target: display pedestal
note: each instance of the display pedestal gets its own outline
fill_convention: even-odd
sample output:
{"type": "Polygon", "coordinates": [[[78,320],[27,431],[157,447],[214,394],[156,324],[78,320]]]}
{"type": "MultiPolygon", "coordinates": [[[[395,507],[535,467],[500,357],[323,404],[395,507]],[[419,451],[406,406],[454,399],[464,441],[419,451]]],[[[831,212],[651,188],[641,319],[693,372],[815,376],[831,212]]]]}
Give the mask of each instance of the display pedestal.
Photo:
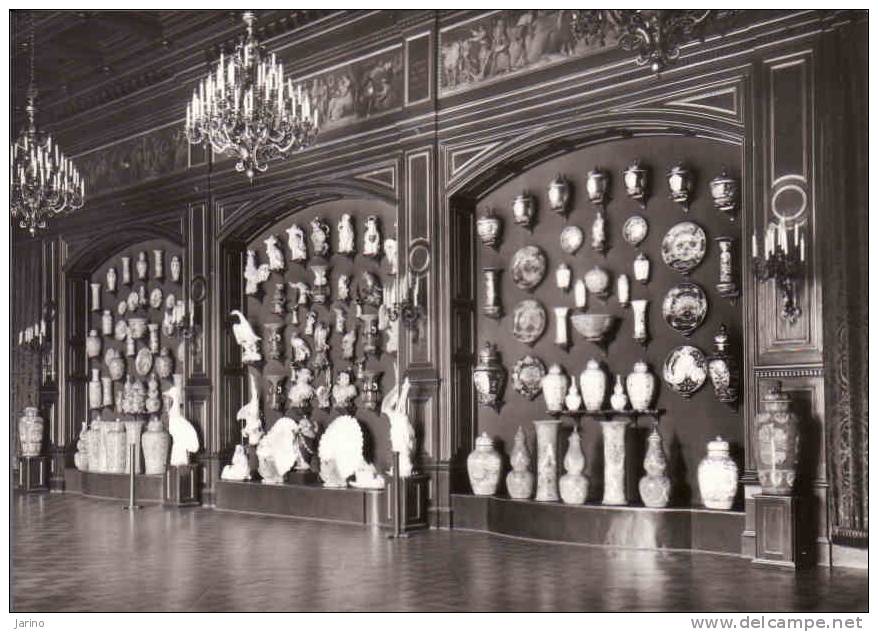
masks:
{"type": "Polygon", "coordinates": [[[754,494],[756,521],[756,553],[753,563],[780,567],[794,570],[804,564],[797,530],[798,518],[797,514],[799,502],[797,496],[785,496],[754,494]]]}
{"type": "Polygon", "coordinates": [[[315,484],[319,483],[319,477],[317,473],[309,470],[305,471],[298,471],[294,470],[286,473],[284,478],[284,482],[294,484],[315,484]]]}
{"type": "MultiPolygon", "coordinates": [[[[422,474],[414,474],[409,477],[400,479],[400,527],[402,532],[429,527],[427,512],[429,476],[422,474]]],[[[395,482],[392,476],[388,476],[389,481],[385,495],[385,514],[382,523],[393,524],[393,505],[394,499],[393,486],[395,482]]]]}
{"type": "Polygon", "coordinates": [[[191,506],[200,504],[199,493],[199,487],[198,466],[192,465],[183,465],[181,466],[169,466],[165,473],[165,488],[163,501],[165,505],[178,506],[191,506]]]}
{"type": "Polygon", "coordinates": [[[26,492],[37,492],[48,491],[48,474],[49,458],[44,456],[34,457],[27,457],[23,456],[18,459],[18,479],[17,489],[26,492]]]}

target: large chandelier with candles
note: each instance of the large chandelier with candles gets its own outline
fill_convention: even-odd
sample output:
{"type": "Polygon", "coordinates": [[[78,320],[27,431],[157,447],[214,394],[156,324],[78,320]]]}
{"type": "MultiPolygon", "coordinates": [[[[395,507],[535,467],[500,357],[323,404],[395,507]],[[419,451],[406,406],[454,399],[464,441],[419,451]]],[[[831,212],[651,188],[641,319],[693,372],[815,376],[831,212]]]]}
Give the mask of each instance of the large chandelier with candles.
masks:
{"type": "Polygon", "coordinates": [[[267,171],[269,160],[307,147],[314,141],[318,127],[318,112],[313,109],[309,95],[289,79],[285,80],[283,64],[277,62],[275,54],[267,55],[253,34],[255,15],[248,10],[242,15],[248,31],[229,57],[222,52],[216,69],[200,82],[187,106],[185,132],[191,144],[209,143],[213,151],[237,158],[236,170],[243,172],[252,180],[256,173],[267,171]]]}
{"type": "Polygon", "coordinates": [[[36,101],[38,93],[36,86],[34,68],[35,45],[34,28],[31,22],[29,43],[30,61],[30,81],[27,93],[27,124],[10,146],[10,209],[12,220],[35,237],[37,230],[45,229],[50,218],[66,212],[77,210],[83,206],[85,193],[84,181],[70,160],[64,156],[51,136],[39,130],[36,125],[36,101]]]}

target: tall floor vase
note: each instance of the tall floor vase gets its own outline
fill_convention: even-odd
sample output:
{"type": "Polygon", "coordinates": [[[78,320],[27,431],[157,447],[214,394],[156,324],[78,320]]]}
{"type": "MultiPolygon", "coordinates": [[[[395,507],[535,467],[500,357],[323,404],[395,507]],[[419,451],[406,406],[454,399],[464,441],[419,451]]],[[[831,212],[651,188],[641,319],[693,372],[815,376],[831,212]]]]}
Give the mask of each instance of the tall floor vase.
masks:
{"type": "Polygon", "coordinates": [[[602,505],[627,505],[627,500],[625,487],[626,483],[625,469],[626,471],[625,434],[629,421],[625,419],[612,419],[601,422],[604,448],[604,491],[602,505]]]}
{"type": "Polygon", "coordinates": [[[536,462],[537,482],[536,501],[559,501],[558,478],[558,430],[561,420],[538,420],[533,422],[536,429],[537,443],[537,458],[536,462]]]}

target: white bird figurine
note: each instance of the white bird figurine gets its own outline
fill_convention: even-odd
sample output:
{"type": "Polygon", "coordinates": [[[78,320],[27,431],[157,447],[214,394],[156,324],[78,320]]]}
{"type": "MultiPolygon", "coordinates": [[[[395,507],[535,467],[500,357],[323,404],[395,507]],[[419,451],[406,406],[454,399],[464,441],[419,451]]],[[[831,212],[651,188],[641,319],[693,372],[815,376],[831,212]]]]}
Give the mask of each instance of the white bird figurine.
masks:
{"type": "Polygon", "coordinates": [[[262,358],[259,348],[259,343],[261,339],[255,332],[244,314],[238,310],[232,310],[230,315],[236,318],[238,322],[233,324],[232,328],[235,339],[238,344],[242,349],[242,361],[245,363],[261,362],[262,358]]]}
{"type": "Polygon", "coordinates": [[[256,293],[260,284],[269,278],[271,270],[269,264],[262,264],[257,267],[255,260],[255,251],[251,250],[247,250],[247,259],[244,272],[244,276],[246,280],[245,294],[252,295],[256,293]]]}
{"type": "Polygon", "coordinates": [[[323,480],[326,487],[346,487],[348,478],[365,464],[363,456],[363,440],[362,431],[356,419],[348,414],[336,418],[331,422],[319,440],[318,452],[320,461],[320,476],[323,480]]]}
{"type": "Polygon", "coordinates": [[[269,235],[264,241],[266,248],[266,254],[269,260],[269,268],[273,271],[283,271],[285,267],[283,252],[281,250],[277,245],[279,240],[273,235],[269,235]]]}
{"type": "Polygon", "coordinates": [[[381,412],[388,417],[390,424],[390,438],[392,452],[399,452],[400,474],[401,478],[409,477],[412,473],[413,468],[412,461],[412,454],[415,443],[415,432],[407,413],[407,403],[410,383],[407,377],[400,387],[396,386],[382,399],[381,412]]]}
{"type": "Polygon", "coordinates": [[[171,401],[168,407],[168,416],[169,430],[172,440],[170,459],[170,465],[175,466],[188,465],[189,461],[188,454],[197,452],[199,448],[199,440],[194,427],[183,415],[181,411],[182,399],[181,389],[178,383],[182,379],[175,376],[173,385],[162,394],[171,401]]]}
{"type": "Polygon", "coordinates": [[[251,397],[250,401],[239,409],[236,416],[236,420],[244,422],[241,434],[242,438],[248,439],[249,444],[254,446],[258,444],[263,434],[260,412],[259,392],[254,375],[249,372],[249,380],[251,397]]]}
{"type": "Polygon", "coordinates": [[[286,417],[280,417],[272,426],[260,441],[256,451],[259,462],[259,471],[264,483],[282,483],[284,475],[292,468],[298,457],[298,451],[295,442],[295,437],[299,430],[298,423],[293,419],[286,417]]]}
{"type": "Polygon", "coordinates": [[[223,480],[250,480],[250,475],[249,462],[243,445],[236,445],[234,453],[232,457],[231,464],[224,466],[220,477],[223,480]]]}

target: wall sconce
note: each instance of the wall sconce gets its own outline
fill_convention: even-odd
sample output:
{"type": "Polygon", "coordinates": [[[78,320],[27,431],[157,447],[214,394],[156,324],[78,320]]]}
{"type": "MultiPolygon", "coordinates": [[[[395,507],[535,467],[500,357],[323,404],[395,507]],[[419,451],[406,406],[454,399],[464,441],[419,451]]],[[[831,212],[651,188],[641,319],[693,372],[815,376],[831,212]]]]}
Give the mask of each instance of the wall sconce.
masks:
{"type": "Polygon", "coordinates": [[[40,320],[18,332],[18,346],[25,351],[36,355],[40,358],[42,379],[44,383],[54,381],[55,377],[54,361],[53,354],[54,350],[51,341],[50,334],[55,315],[55,310],[53,302],[47,302],[43,306],[40,320]]]}
{"type": "Polygon", "coordinates": [[[173,336],[187,340],[200,337],[201,327],[195,323],[195,305],[204,301],[207,294],[207,279],[203,276],[197,275],[190,281],[190,296],[187,307],[183,300],[178,299],[171,315],[172,321],[174,325],[173,336]]]}
{"type": "Polygon", "coordinates": [[[783,295],[783,317],[793,324],[801,314],[801,309],[798,304],[798,283],[805,271],[805,238],[804,229],[800,229],[800,222],[788,222],[782,218],[777,222],[770,222],[765,231],[760,255],[759,241],[755,232],[752,237],[752,256],[753,276],[762,283],[774,278],[777,290],[783,295]]]}
{"type": "Polygon", "coordinates": [[[431,259],[431,252],[426,240],[415,240],[410,247],[408,255],[408,269],[402,277],[397,275],[392,286],[389,290],[390,295],[385,301],[390,319],[394,321],[400,320],[405,327],[413,333],[413,342],[418,343],[420,328],[419,323],[422,317],[426,315],[422,305],[421,292],[421,277],[429,270],[431,259]]]}

